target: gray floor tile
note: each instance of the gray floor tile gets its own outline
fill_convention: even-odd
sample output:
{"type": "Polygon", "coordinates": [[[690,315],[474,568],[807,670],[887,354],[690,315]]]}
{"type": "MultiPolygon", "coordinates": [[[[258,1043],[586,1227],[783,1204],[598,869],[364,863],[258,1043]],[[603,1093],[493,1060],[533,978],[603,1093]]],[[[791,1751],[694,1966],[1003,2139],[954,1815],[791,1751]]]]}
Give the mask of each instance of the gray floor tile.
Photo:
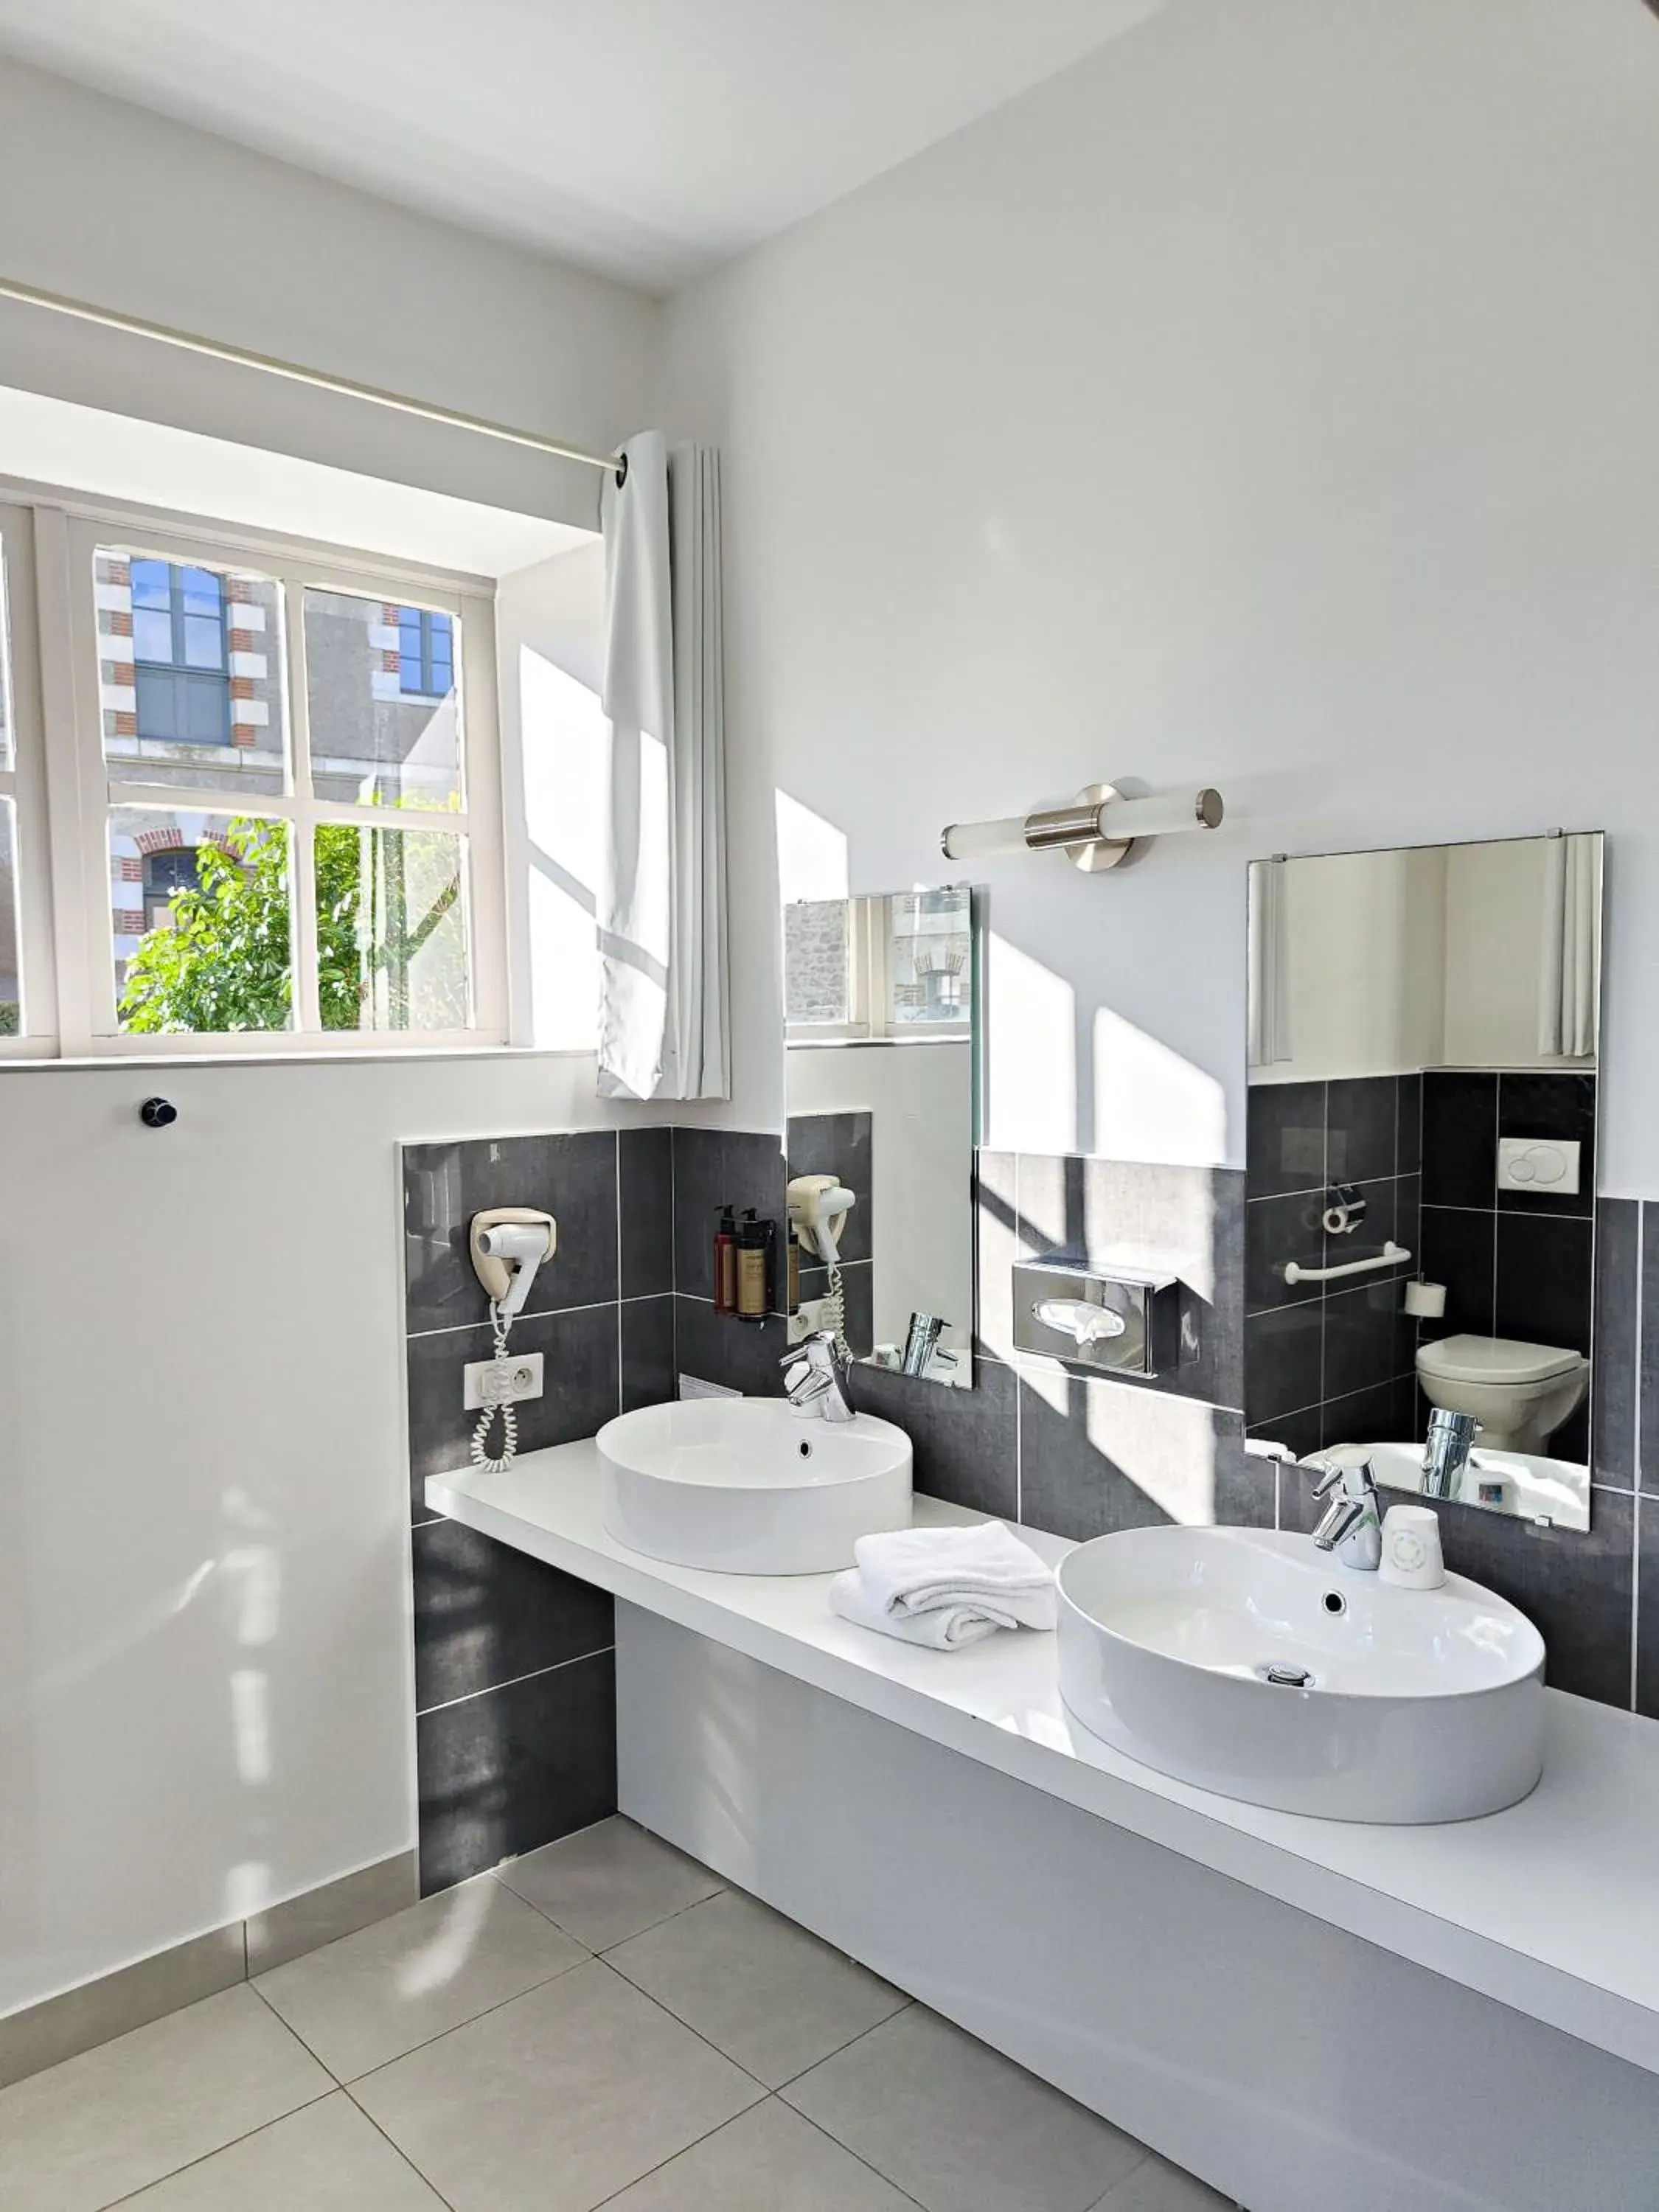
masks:
{"type": "Polygon", "coordinates": [[[424,1899],[418,1905],[259,1977],[253,1985],[338,2080],[349,2081],[583,1960],[585,1950],[519,1897],[485,1875],[424,1899]]]}
{"type": "Polygon", "coordinates": [[[1152,2154],[1140,2166],[1107,2192],[1094,2212],[1236,2212],[1234,2200],[1226,2198],[1193,2175],[1152,2154]]]}
{"type": "Polygon", "coordinates": [[[908,2002],[902,1995],[795,1924],[744,1894],[726,1891],[618,1947],[608,1955],[617,1969],[768,2086],[775,2088],[884,2020],[908,2002]]]}
{"type": "Polygon", "coordinates": [[[126,2212],[444,2212],[441,2201],[343,2090],[260,2130],[125,2200],[126,2212]]]}
{"type": "Polygon", "coordinates": [[[218,1994],[0,2091],[0,2202],[9,2212],[94,2212],[326,2094],[333,2087],[321,2067],[247,1986],[218,1994]]]}
{"type": "Polygon", "coordinates": [[[723,1883],[708,1869],[618,1815],[504,1864],[497,1876],[593,1952],[604,1951],[721,1890],[723,1883]]]}
{"type": "Polygon", "coordinates": [[[771,2099],[711,2135],[611,2200],[605,2212],[915,2212],[910,2200],[789,2108],[771,2099]]]}
{"type": "Polygon", "coordinates": [[[745,2075],[600,1961],[593,1960],[554,1979],[355,2084],[356,2099],[458,2212],[587,2212],[759,2100],[763,2093],[745,2075]]]}
{"type": "Polygon", "coordinates": [[[808,2073],[783,2092],[784,2098],[932,2212],[1088,2212],[1146,2155],[1142,2146],[921,2006],[912,2006],[808,2073]]]}

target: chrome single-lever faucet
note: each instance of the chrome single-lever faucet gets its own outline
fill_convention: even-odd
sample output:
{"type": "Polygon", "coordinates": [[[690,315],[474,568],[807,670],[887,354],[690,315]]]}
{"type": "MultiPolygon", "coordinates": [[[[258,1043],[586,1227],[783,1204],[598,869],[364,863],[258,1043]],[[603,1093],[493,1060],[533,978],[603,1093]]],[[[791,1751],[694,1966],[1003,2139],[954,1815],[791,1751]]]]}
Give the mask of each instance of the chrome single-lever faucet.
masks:
{"type": "Polygon", "coordinates": [[[847,1395],[845,1364],[840,1356],[835,1332],[821,1329],[805,1339],[780,1358],[779,1365],[785,1370],[786,1393],[796,1411],[839,1424],[853,1420],[856,1413],[847,1395]]]}
{"type": "Polygon", "coordinates": [[[1314,1485],[1315,1496],[1330,1499],[1310,1539],[1317,1549],[1334,1553],[1341,1565],[1358,1571],[1376,1571],[1381,1560],[1381,1514],[1370,1462],[1366,1459],[1348,1466],[1313,1460],[1304,1463],[1318,1476],[1314,1485]]]}
{"type": "Polygon", "coordinates": [[[1437,1407],[1431,1413],[1422,1466],[1424,1495],[1455,1498],[1460,1479],[1472,1459],[1474,1443],[1481,1425],[1474,1416],[1437,1407]]]}

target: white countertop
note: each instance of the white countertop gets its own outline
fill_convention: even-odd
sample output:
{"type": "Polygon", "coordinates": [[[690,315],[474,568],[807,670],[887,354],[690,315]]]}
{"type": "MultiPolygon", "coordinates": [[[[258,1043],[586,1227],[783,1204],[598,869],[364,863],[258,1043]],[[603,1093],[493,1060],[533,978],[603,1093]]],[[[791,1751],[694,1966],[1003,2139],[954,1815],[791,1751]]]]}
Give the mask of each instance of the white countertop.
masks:
{"type": "MultiPolygon", "coordinates": [[[[469,1472],[427,1481],[428,1506],[691,1630],[1053,1795],[1652,2071],[1659,2074],[1659,1723],[1550,1691],[1544,1778],[1530,1798],[1503,1813],[1465,1823],[1412,1827],[1330,1822],[1232,1802],[1164,1777],[1089,1736],[1060,1703],[1052,1636],[1006,1632],[953,1654],[923,1650],[854,1627],[829,1612],[826,1577],[749,1577],[678,1568],[627,1550],[603,1528],[599,1457],[591,1440],[527,1455],[501,1475],[469,1472]]],[[[918,1497],[918,1524],[973,1521],[983,1516],[918,1497]]],[[[1042,1556],[1055,1563],[1073,1547],[1040,1531],[1018,1531],[1042,1556]]]]}

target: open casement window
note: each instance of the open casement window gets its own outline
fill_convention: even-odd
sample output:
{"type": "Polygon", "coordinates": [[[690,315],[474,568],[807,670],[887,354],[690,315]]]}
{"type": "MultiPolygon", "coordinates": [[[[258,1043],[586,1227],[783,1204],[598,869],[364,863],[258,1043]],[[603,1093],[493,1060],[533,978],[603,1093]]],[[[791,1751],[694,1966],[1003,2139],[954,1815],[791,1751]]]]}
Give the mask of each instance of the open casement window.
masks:
{"type": "Polygon", "coordinates": [[[33,1049],[76,1054],[453,1048],[504,1042],[507,1024],[499,753],[495,709],[493,605],[489,586],[281,541],[65,503],[3,515],[9,628],[38,623],[44,717],[36,708],[26,744],[0,754],[0,1024],[18,994],[33,1049]]]}
{"type": "Polygon", "coordinates": [[[799,902],[785,907],[786,1036],[790,1042],[830,1043],[967,1037],[971,1034],[972,934],[967,893],[950,889],[838,900],[799,902]]]}

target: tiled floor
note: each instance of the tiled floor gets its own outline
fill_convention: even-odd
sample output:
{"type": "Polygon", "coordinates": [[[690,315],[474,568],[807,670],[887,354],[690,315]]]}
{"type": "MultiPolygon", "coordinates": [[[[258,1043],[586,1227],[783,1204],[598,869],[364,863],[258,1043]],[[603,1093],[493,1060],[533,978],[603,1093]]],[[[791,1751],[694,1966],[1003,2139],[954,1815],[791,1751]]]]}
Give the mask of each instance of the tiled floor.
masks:
{"type": "Polygon", "coordinates": [[[0,2202],[9,2212],[1218,2212],[1223,2198],[801,1930],[623,1820],[612,1820],[0,2093],[0,2202]]]}

